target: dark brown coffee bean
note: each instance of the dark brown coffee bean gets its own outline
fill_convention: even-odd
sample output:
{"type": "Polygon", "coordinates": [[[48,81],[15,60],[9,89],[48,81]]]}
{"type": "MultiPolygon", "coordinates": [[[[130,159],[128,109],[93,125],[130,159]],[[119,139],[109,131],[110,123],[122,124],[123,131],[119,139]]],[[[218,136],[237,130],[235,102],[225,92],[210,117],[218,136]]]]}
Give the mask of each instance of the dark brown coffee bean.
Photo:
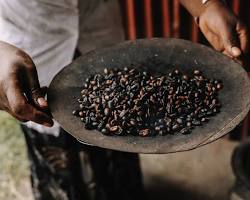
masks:
{"type": "Polygon", "coordinates": [[[97,122],[92,122],[92,124],[91,124],[93,128],[95,128],[99,125],[98,124],[97,122]]]}
{"type": "Polygon", "coordinates": [[[176,124],[172,126],[172,130],[175,131],[177,131],[179,129],[179,125],[177,124],[176,124]]]}
{"type": "Polygon", "coordinates": [[[216,86],[217,89],[220,90],[224,87],[223,86],[222,83],[218,83],[216,86]]]}
{"type": "Polygon", "coordinates": [[[112,132],[116,132],[118,130],[118,126],[112,126],[112,128],[111,126],[109,130],[112,132]]]}
{"type": "Polygon", "coordinates": [[[110,114],[110,109],[109,108],[105,108],[104,111],[104,113],[106,116],[110,114]]]}
{"type": "Polygon", "coordinates": [[[183,134],[188,134],[189,133],[189,129],[188,128],[184,128],[180,130],[180,133],[183,134]]]}
{"type": "Polygon", "coordinates": [[[186,75],[184,75],[182,76],[183,80],[184,80],[188,81],[189,79],[190,78],[186,75]]]}
{"type": "Polygon", "coordinates": [[[78,112],[75,110],[74,111],[73,109],[72,114],[76,116],[78,115],[78,112]]]}
{"type": "Polygon", "coordinates": [[[156,126],[155,129],[156,131],[160,131],[162,129],[158,126],[156,126]]]}
{"type": "Polygon", "coordinates": [[[181,72],[177,69],[174,70],[175,75],[179,75],[180,73],[181,72]]]}
{"type": "Polygon", "coordinates": [[[107,134],[108,132],[106,128],[103,128],[101,131],[102,134],[107,134]]]}
{"type": "Polygon", "coordinates": [[[178,119],[176,120],[178,124],[182,124],[183,122],[184,121],[180,118],[176,118],[178,119]]]}
{"type": "Polygon", "coordinates": [[[148,136],[150,132],[149,129],[143,129],[139,131],[139,135],[142,136],[148,136]]]}
{"type": "Polygon", "coordinates": [[[84,115],[84,114],[81,110],[79,113],[80,118],[81,117],[85,116],[84,115]]]}
{"type": "Polygon", "coordinates": [[[200,75],[202,73],[198,70],[194,70],[193,74],[196,75],[200,75]]]}
{"type": "Polygon", "coordinates": [[[208,116],[212,116],[219,112],[221,105],[218,99],[218,93],[222,86],[222,82],[218,80],[212,80],[207,78],[198,70],[194,70],[193,75],[190,76],[183,74],[177,69],[168,75],[164,76],[156,77],[151,73],[134,69],[126,68],[122,70],[118,69],[105,69],[103,74],[96,74],[88,78],[81,91],[81,96],[77,100],[80,108],[72,113],[84,122],[87,129],[97,129],[102,132],[105,128],[104,134],[112,133],[117,134],[129,134],[145,136],[152,135],[157,135],[174,134],[179,132],[183,134],[189,133],[194,126],[198,126],[202,123],[208,121],[208,116]]]}

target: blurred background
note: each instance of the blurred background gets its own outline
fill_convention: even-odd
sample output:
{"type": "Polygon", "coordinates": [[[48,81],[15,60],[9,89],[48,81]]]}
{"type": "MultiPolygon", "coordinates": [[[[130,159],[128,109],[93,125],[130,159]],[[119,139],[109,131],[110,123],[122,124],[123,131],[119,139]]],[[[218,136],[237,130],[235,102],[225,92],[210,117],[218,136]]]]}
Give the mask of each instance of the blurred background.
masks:
{"type": "Polygon", "coordinates": [[[15,199],[22,200],[26,199],[27,200],[32,199],[31,191],[30,187],[28,162],[26,152],[26,148],[25,141],[23,137],[23,134],[20,129],[19,123],[5,112],[0,112],[0,158],[1,162],[0,167],[0,199],[4,199],[8,200],[15,199]]]}
{"type": "MultiPolygon", "coordinates": [[[[158,200],[163,199],[208,200],[226,200],[235,180],[231,167],[231,158],[234,148],[241,142],[247,140],[248,136],[248,116],[245,121],[227,136],[213,143],[192,151],[165,155],[141,155],[141,161],[146,189],[149,197],[158,200]]],[[[127,39],[161,37],[175,37],[187,39],[205,44],[208,44],[192,18],[176,0],[120,0],[124,23],[127,39]]],[[[24,138],[17,121],[4,112],[0,112],[0,158],[1,162],[0,169],[0,199],[11,200],[33,200],[30,186],[29,173],[29,169],[24,138]]],[[[250,1],[244,0],[232,0],[227,1],[234,11],[244,22],[250,26],[250,16],[248,13],[250,6],[250,1]]]]}
{"type": "MultiPolygon", "coordinates": [[[[233,185],[235,180],[230,163],[232,152],[239,142],[229,140],[228,136],[213,143],[192,151],[180,153],[176,153],[165,155],[140,155],[143,172],[145,185],[149,199],[154,199],[161,200],[161,199],[186,200],[224,200],[228,199],[229,191],[233,185]]],[[[0,170],[0,199],[11,200],[33,200],[32,196],[29,177],[29,169],[24,138],[18,124],[14,119],[4,112],[0,112],[0,157],[1,161],[0,170]]]]}

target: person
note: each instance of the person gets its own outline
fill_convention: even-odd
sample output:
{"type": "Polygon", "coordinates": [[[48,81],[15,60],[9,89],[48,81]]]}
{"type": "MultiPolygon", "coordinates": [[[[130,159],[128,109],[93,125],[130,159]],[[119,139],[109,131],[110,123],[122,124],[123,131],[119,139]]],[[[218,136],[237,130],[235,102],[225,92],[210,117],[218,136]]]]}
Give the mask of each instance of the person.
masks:
{"type": "MultiPolygon", "coordinates": [[[[86,0],[82,1],[72,0],[31,0],[1,0],[0,5],[0,64],[1,68],[0,79],[0,109],[7,112],[17,119],[22,122],[22,128],[27,144],[29,158],[31,162],[31,176],[33,193],[36,200],[60,199],[65,200],[92,199],[125,199],[141,199],[143,195],[143,188],[139,163],[138,155],[134,154],[109,150],[83,145],[71,138],[51,117],[48,113],[48,103],[45,98],[46,88],[57,73],[74,58],[96,48],[104,47],[124,40],[124,34],[118,1],[112,0],[86,0]]],[[[195,18],[203,34],[215,49],[224,53],[232,58],[241,58],[248,52],[248,38],[247,29],[222,0],[179,0],[195,18]]]]}

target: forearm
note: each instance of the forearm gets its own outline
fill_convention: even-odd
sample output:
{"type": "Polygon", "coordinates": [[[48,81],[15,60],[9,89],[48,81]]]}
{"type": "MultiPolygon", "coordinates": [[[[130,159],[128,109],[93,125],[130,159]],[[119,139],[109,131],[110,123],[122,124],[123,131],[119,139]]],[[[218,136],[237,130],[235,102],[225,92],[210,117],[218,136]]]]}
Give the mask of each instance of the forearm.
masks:
{"type": "Polygon", "coordinates": [[[219,3],[225,4],[223,0],[211,0],[207,1],[204,5],[202,0],[179,0],[182,5],[186,8],[193,17],[199,17],[201,13],[205,10],[208,5],[214,3],[214,2],[219,3]]]}

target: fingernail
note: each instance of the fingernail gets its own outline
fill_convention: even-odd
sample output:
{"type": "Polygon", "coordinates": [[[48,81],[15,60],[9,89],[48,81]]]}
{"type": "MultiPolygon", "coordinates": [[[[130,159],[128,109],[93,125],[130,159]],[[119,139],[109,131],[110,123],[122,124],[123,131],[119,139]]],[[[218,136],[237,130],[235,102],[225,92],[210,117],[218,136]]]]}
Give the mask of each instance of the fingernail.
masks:
{"type": "Polygon", "coordinates": [[[233,57],[237,57],[241,55],[241,50],[237,47],[233,47],[231,48],[232,54],[235,56],[233,57]]]}
{"type": "Polygon", "coordinates": [[[41,97],[37,99],[38,104],[42,107],[47,107],[48,106],[47,101],[43,98],[41,97]]]}

